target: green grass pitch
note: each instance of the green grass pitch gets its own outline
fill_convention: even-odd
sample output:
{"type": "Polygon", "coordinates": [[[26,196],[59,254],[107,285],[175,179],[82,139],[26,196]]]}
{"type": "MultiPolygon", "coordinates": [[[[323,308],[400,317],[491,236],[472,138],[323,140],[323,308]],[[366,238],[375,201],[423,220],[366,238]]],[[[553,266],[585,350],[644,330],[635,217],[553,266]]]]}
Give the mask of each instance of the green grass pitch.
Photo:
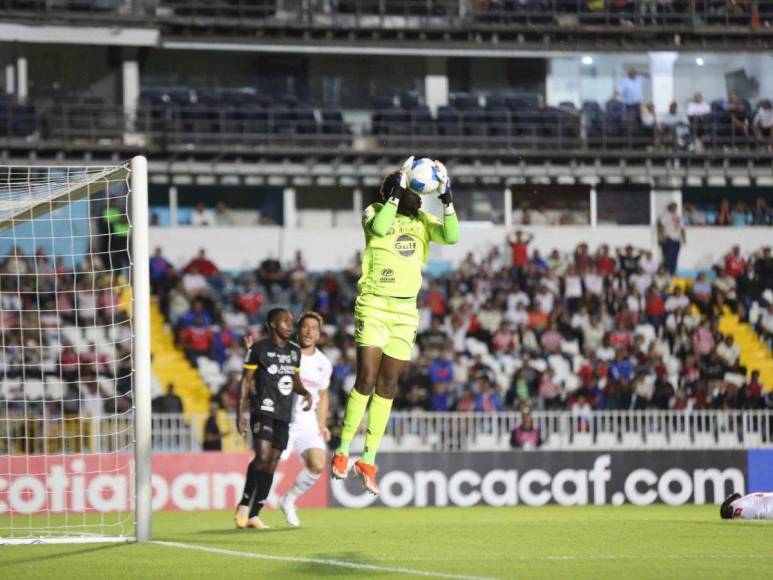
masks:
{"type": "Polygon", "coordinates": [[[157,513],[154,517],[154,539],[202,547],[216,552],[154,544],[101,544],[0,546],[0,577],[9,579],[96,578],[230,578],[405,577],[421,573],[500,578],[611,578],[628,580],[642,578],[736,578],[770,578],[773,574],[773,522],[720,521],[717,506],[585,507],[511,507],[301,510],[302,529],[286,528],[281,512],[268,510],[263,519],[275,528],[261,531],[232,529],[232,512],[157,513]],[[317,560],[334,560],[355,565],[348,568],[317,560]],[[281,559],[258,559],[240,555],[276,556],[281,559]],[[406,568],[401,572],[381,569],[406,568]]]}

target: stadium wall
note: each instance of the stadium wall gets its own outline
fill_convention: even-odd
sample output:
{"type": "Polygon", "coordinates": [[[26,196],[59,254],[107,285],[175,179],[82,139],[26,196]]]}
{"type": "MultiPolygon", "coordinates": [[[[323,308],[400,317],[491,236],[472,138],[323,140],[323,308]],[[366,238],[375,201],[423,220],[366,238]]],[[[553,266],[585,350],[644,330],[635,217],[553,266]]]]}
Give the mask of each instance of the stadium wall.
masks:
{"type": "MultiPolygon", "coordinates": [[[[365,492],[354,478],[332,484],[323,476],[299,501],[299,507],[370,507],[506,505],[582,505],[719,504],[730,492],[773,491],[773,450],[709,450],[586,452],[383,453],[379,455],[381,495],[378,499],[365,492]]],[[[123,453],[114,456],[0,457],[0,481],[0,514],[71,513],[105,513],[128,510],[131,499],[131,458],[123,453]]],[[[153,511],[232,509],[244,485],[244,468],[252,456],[246,453],[158,453],[153,458],[153,511]]],[[[296,455],[280,464],[268,503],[273,507],[278,497],[288,490],[303,465],[296,455]]]]}
{"type": "MultiPolygon", "coordinates": [[[[364,244],[362,231],[359,227],[327,229],[304,228],[299,229],[270,226],[250,227],[228,226],[207,228],[189,227],[150,227],[150,242],[152,246],[160,246],[167,257],[177,266],[185,265],[199,248],[204,248],[211,259],[223,270],[242,270],[255,268],[260,261],[268,256],[276,257],[284,262],[291,262],[297,249],[301,250],[311,268],[316,271],[340,269],[349,264],[354,254],[364,244]]],[[[581,242],[588,243],[592,252],[601,243],[607,244],[612,248],[631,244],[636,247],[658,251],[654,228],[647,226],[600,226],[596,228],[585,226],[527,226],[520,228],[534,234],[533,248],[537,248],[544,256],[555,247],[564,252],[572,250],[581,242]]],[[[755,251],[773,241],[773,228],[762,227],[744,228],[692,227],[687,229],[687,243],[680,253],[679,269],[690,271],[708,268],[734,245],[740,245],[743,252],[755,251]]],[[[433,245],[431,260],[453,266],[463,260],[468,252],[480,252],[495,245],[503,245],[510,230],[502,226],[477,223],[462,224],[462,242],[454,246],[433,245]]]]}

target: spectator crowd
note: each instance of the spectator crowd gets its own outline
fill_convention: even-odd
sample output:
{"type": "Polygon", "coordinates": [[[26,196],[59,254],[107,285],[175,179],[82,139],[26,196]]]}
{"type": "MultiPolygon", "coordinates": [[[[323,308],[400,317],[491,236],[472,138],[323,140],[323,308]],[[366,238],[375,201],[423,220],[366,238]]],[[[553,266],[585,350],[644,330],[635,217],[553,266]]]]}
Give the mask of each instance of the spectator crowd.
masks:
{"type": "MultiPolygon", "coordinates": [[[[770,342],[773,331],[773,258],[769,246],[744,257],[736,246],[709,272],[700,273],[692,283],[678,282],[649,250],[600,246],[593,252],[582,242],[569,255],[554,250],[544,257],[527,236],[518,231],[505,246],[492,248],[485,256],[468,255],[454,270],[435,278],[427,276],[419,300],[420,323],[414,360],[402,375],[395,409],[408,410],[479,412],[529,408],[552,410],[699,409],[759,409],[773,406],[756,369],[743,367],[734,337],[719,332],[718,318],[728,310],[754,322],[761,337],[770,342]]],[[[345,271],[310,274],[300,252],[286,267],[274,258],[266,258],[255,271],[232,275],[221,272],[203,251],[178,271],[158,251],[151,261],[152,284],[163,310],[193,364],[201,356],[216,360],[223,372],[223,381],[212,388],[224,409],[235,410],[243,355],[242,336],[262,334],[263,316],[270,305],[286,304],[296,313],[310,308],[321,312],[327,323],[321,346],[334,364],[331,408],[338,408],[354,382],[355,356],[351,310],[361,260],[357,255],[345,271]]]]}

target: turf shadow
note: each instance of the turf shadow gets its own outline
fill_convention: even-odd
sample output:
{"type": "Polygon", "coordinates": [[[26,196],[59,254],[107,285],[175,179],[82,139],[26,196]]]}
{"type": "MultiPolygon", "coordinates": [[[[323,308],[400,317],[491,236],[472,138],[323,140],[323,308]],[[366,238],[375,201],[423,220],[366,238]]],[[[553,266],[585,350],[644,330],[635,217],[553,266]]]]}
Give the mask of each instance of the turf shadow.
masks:
{"type": "Polygon", "coordinates": [[[27,557],[12,559],[6,559],[2,557],[2,550],[0,547],[0,563],[1,567],[32,563],[36,563],[47,560],[54,560],[62,558],[68,558],[80,556],[117,548],[125,547],[129,544],[112,544],[110,545],[104,545],[94,546],[77,550],[45,555],[36,555],[32,549],[29,553],[31,557],[27,557]]]}
{"type": "Polygon", "coordinates": [[[222,535],[235,536],[254,537],[267,534],[271,534],[289,532],[296,532],[299,528],[285,527],[280,528],[272,528],[260,530],[227,529],[216,529],[200,530],[195,532],[196,535],[222,535]]]}
{"type": "MultiPolygon", "coordinates": [[[[366,573],[368,577],[372,577],[390,574],[394,574],[394,572],[371,570],[365,571],[361,569],[330,565],[321,565],[318,563],[299,563],[292,566],[289,570],[296,573],[316,577],[361,577],[366,573]]],[[[372,563],[360,553],[356,552],[328,552],[305,555],[304,557],[325,560],[334,560],[343,561],[354,564],[368,565],[372,563]]],[[[386,562],[379,565],[390,566],[386,562]]]]}

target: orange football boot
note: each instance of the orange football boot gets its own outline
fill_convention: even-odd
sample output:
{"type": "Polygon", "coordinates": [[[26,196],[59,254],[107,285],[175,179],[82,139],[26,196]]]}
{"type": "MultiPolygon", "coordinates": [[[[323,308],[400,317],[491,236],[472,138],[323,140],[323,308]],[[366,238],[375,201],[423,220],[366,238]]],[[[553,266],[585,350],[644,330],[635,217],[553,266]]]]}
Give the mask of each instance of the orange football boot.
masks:
{"type": "Polygon", "coordinates": [[[367,491],[375,495],[379,495],[380,491],[376,481],[377,469],[375,465],[363,463],[363,462],[359,460],[355,462],[353,469],[355,474],[359,477],[367,491]]]}
{"type": "Polygon", "coordinates": [[[347,478],[348,466],[348,456],[341,453],[335,453],[331,462],[331,471],[333,478],[341,480],[347,478]]]}

